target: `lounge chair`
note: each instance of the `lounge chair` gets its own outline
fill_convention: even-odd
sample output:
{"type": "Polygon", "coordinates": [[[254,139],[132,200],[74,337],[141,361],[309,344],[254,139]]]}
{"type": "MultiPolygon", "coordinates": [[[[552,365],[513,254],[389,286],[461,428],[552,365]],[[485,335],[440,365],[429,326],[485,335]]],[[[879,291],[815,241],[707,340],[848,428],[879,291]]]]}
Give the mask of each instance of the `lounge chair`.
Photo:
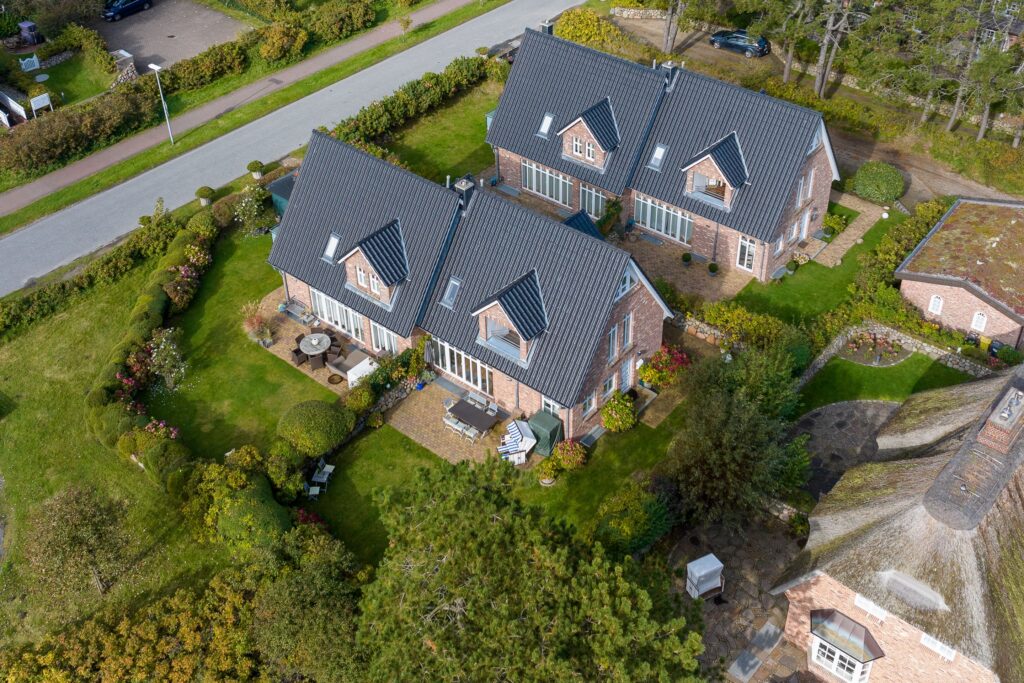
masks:
{"type": "Polygon", "coordinates": [[[310,357],[309,360],[312,371],[313,370],[323,369],[325,365],[323,354],[317,354],[310,357]]]}
{"type": "Polygon", "coordinates": [[[291,360],[295,366],[300,366],[308,360],[308,356],[299,349],[292,349],[291,356],[291,360]]]}

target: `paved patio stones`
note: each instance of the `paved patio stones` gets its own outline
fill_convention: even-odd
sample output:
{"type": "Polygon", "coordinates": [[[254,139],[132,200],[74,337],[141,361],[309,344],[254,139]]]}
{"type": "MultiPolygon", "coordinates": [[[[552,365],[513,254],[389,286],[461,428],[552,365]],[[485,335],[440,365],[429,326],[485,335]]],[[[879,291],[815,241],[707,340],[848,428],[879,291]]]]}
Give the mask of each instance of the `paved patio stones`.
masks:
{"type": "Polygon", "coordinates": [[[795,427],[796,433],[811,435],[807,447],[811,457],[811,474],[807,489],[817,498],[831,489],[846,470],[860,464],[879,460],[876,436],[879,430],[899,407],[900,403],[884,401],[848,401],[827,405],[809,412],[799,419],[795,427]]]}
{"type": "Polygon", "coordinates": [[[731,268],[722,268],[714,278],[709,273],[705,264],[696,262],[688,267],[683,265],[681,258],[685,250],[682,246],[661,239],[656,243],[640,236],[641,230],[635,230],[623,241],[619,242],[613,237],[609,241],[630,252],[647,275],[653,279],[663,278],[672,284],[679,292],[699,295],[705,302],[733,298],[753,277],[731,268]]]}
{"type": "Polygon", "coordinates": [[[837,192],[833,190],[830,196],[830,200],[861,213],[847,227],[843,232],[838,235],[819,252],[814,257],[815,261],[829,267],[834,267],[840,264],[847,251],[862,238],[866,232],[879,220],[884,209],[851,194],[837,192]]]}

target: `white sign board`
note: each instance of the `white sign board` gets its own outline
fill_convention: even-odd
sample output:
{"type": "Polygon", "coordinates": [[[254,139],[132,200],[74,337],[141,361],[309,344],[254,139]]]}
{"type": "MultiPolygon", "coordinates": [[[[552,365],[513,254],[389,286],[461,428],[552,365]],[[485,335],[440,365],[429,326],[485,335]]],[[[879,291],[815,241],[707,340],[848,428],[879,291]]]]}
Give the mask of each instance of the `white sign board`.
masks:
{"type": "Polygon", "coordinates": [[[53,107],[48,92],[31,98],[30,103],[34,116],[38,110],[48,107],[53,111],[53,107]]]}

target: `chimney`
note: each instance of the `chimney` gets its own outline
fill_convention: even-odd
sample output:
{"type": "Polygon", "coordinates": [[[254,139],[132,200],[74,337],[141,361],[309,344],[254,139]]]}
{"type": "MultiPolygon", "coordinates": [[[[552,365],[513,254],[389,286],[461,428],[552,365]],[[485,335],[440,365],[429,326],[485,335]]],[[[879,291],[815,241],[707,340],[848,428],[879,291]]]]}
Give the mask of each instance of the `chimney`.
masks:
{"type": "Polygon", "coordinates": [[[541,23],[539,28],[540,32],[549,35],[553,35],[553,24],[550,20],[546,20],[541,23]]]}
{"type": "Polygon", "coordinates": [[[666,91],[671,92],[676,82],[680,68],[674,61],[666,61],[660,65],[660,69],[665,73],[666,81],[666,91]]]}
{"type": "Polygon", "coordinates": [[[461,178],[454,184],[454,188],[460,196],[463,210],[467,209],[476,188],[472,176],[468,176],[461,178]]]}

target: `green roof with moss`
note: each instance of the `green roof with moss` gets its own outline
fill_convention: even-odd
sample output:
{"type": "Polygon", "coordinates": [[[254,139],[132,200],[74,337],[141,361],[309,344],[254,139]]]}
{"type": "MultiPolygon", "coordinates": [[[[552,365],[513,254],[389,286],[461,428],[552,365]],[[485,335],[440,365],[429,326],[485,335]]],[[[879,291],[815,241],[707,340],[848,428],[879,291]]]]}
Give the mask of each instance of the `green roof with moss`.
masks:
{"type": "Polygon", "coordinates": [[[994,299],[1020,314],[1024,314],[1024,288],[1021,283],[1024,272],[1024,203],[968,199],[959,199],[928,234],[900,267],[899,272],[943,277],[974,284],[994,299]]]}

